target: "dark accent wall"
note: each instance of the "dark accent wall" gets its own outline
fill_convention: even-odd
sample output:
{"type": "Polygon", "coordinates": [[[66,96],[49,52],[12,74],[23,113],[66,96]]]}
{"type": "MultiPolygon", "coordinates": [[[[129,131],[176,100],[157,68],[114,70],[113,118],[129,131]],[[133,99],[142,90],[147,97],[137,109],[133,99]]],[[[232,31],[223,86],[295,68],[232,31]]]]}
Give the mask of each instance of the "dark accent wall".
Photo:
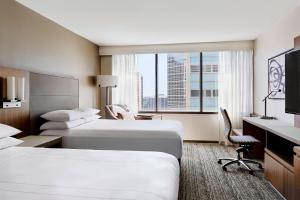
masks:
{"type": "Polygon", "coordinates": [[[98,106],[98,91],[93,77],[99,73],[99,63],[98,46],[68,30],[48,19],[25,7],[13,0],[0,0],[0,66],[20,69],[50,74],[71,76],[78,79],[80,83],[79,88],[79,102],[80,106],[98,106]]]}
{"type": "Polygon", "coordinates": [[[20,77],[24,77],[25,79],[25,100],[20,108],[13,108],[5,109],[1,108],[2,106],[1,104],[0,107],[0,123],[6,124],[14,127],[22,131],[23,132],[17,136],[26,136],[29,132],[29,78],[29,72],[27,71],[10,68],[2,67],[0,66],[0,102],[2,105],[2,101],[6,98],[7,90],[6,77],[11,76],[20,77]]]}

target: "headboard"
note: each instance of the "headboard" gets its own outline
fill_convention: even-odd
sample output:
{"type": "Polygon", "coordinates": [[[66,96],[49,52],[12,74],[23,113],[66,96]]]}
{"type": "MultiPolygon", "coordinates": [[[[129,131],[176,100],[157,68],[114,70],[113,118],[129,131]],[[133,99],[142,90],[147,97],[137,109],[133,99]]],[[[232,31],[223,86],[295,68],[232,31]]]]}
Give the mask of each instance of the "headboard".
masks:
{"type": "Polygon", "coordinates": [[[39,134],[40,132],[39,128],[44,121],[40,117],[40,115],[53,110],[70,109],[77,108],[79,105],[79,80],[74,78],[68,77],[63,77],[52,75],[42,74],[30,72],[30,134],[39,134]]]}

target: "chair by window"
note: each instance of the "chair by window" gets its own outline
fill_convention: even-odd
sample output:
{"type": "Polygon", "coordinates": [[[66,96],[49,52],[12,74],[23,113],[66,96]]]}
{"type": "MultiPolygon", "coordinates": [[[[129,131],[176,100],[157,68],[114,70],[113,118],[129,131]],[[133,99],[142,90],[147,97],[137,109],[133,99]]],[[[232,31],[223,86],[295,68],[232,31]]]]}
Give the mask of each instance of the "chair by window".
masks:
{"type": "Polygon", "coordinates": [[[122,120],[136,120],[136,116],[128,109],[126,105],[116,104],[112,105],[109,105],[105,106],[105,110],[106,116],[107,119],[122,120]]]}

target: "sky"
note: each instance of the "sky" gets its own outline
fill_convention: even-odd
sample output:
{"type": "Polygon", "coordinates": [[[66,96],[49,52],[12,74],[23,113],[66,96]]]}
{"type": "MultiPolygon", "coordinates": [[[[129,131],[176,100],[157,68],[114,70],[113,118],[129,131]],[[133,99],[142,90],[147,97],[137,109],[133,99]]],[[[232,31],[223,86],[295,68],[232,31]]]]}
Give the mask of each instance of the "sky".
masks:
{"type": "MultiPolygon", "coordinates": [[[[155,96],[155,54],[138,54],[137,57],[138,70],[141,74],[142,72],[143,78],[144,96],[155,96]]],[[[159,54],[158,61],[158,66],[159,74],[158,78],[159,86],[158,91],[159,89],[159,94],[163,94],[167,95],[167,54],[159,54]]]]}

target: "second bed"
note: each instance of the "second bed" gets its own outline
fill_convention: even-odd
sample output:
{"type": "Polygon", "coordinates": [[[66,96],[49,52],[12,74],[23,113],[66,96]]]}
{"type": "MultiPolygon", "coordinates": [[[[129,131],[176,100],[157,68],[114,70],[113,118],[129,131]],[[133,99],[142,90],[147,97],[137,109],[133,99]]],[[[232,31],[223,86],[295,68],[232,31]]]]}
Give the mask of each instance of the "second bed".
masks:
{"type": "Polygon", "coordinates": [[[183,133],[182,125],[180,122],[168,120],[138,120],[132,121],[99,119],[70,129],[60,130],[46,130],[41,133],[41,135],[55,135],[63,137],[63,147],[66,148],[80,149],[119,150],[148,151],[153,151],[169,153],[179,159],[182,157],[183,133]]]}

